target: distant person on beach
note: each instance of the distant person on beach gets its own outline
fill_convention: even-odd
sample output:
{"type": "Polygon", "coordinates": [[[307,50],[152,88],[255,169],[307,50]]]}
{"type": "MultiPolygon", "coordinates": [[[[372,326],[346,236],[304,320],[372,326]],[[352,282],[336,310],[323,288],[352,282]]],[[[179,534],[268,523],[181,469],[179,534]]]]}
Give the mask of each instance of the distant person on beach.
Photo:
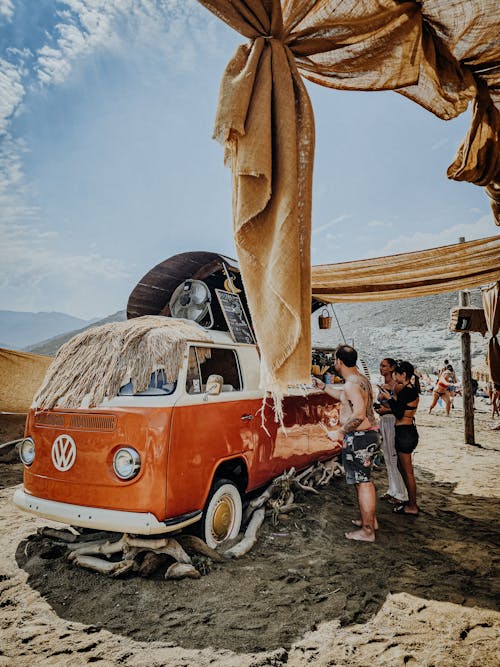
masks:
{"type": "Polygon", "coordinates": [[[494,419],[495,415],[500,416],[500,385],[495,383],[494,382],[493,393],[491,397],[492,415],[494,419]]]}
{"type": "Polygon", "coordinates": [[[396,382],[396,389],[395,396],[391,397],[389,393],[381,390],[381,394],[387,401],[396,418],[395,427],[395,446],[398,457],[398,465],[408,492],[408,502],[393,508],[395,514],[416,516],[419,512],[417,501],[417,490],[412,461],[412,454],[418,443],[419,437],[415,422],[415,414],[419,403],[420,385],[418,377],[414,373],[414,367],[409,361],[397,361],[393,375],[396,382]]]}
{"type": "Polygon", "coordinates": [[[376,494],[375,487],[371,479],[373,460],[380,447],[380,437],[373,407],[373,395],[370,381],[359,370],[356,365],[358,356],[355,349],[347,345],[341,345],[335,351],[334,370],[341,375],[345,381],[342,390],[331,384],[326,384],[316,377],[312,377],[313,386],[324,391],[334,398],[341,401],[340,429],[330,432],[329,437],[333,440],[343,439],[342,461],[346,476],[347,483],[356,485],[356,488],[361,519],[352,521],[360,529],[345,533],[346,538],[353,540],[375,542],[375,531],[378,527],[376,516],[376,494]]]}
{"type": "Polygon", "coordinates": [[[451,383],[449,387],[450,399],[452,410],[454,407],[454,398],[456,395],[461,393],[459,386],[458,388],[458,383],[457,376],[451,364],[446,365],[446,369],[450,378],[451,383]]]}
{"type": "Polygon", "coordinates": [[[452,377],[450,372],[445,367],[440,373],[438,377],[437,382],[433,390],[433,398],[428,412],[431,414],[439,399],[442,399],[445,404],[446,415],[449,416],[451,407],[451,386],[453,386],[452,377]]]}
{"type": "Polygon", "coordinates": [[[395,447],[395,424],[396,418],[392,412],[387,400],[381,396],[381,390],[389,393],[391,397],[394,397],[396,382],[393,376],[396,364],[395,360],[391,358],[384,358],[380,363],[380,373],[383,378],[383,383],[378,385],[379,389],[377,401],[374,405],[377,412],[380,418],[380,431],[382,439],[382,450],[387,471],[388,481],[388,489],[380,498],[394,504],[400,505],[408,499],[407,491],[402,477],[398,467],[398,458],[395,447]]]}
{"type": "Polygon", "coordinates": [[[453,373],[453,368],[451,365],[449,360],[448,359],[444,359],[443,363],[437,372],[438,376],[442,371],[449,370],[450,365],[453,373]]]}
{"type": "Polygon", "coordinates": [[[457,377],[453,367],[450,363],[449,363],[445,365],[445,370],[450,374],[451,380],[455,385],[457,382],[457,377]]]}

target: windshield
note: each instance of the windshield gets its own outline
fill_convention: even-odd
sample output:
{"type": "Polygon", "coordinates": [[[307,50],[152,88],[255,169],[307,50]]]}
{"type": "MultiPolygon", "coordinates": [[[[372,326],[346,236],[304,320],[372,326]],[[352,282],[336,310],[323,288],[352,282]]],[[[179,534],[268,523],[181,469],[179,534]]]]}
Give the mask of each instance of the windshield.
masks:
{"type": "Polygon", "coordinates": [[[139,392],[134,392],[132,382],[130,381],[121,387],[118,393],[119,396],[141,396],[164,395],[172,394],[175,390],[177,382],[167,382],[165,373],[163,368],[152,373],[148,387],[145,391],[139,392]]]}

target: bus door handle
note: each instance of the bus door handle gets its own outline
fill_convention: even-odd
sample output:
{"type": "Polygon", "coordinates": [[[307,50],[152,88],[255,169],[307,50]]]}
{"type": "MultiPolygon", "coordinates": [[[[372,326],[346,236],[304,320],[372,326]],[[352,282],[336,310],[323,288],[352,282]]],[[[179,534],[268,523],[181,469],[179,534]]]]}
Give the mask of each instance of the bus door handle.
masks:
{"type": "Polygon", "coordinates": [[[245,414],[241,416],[241,420],[248,421],[252,420],[254,417],[254,415],[252,414],[245,414]]]}

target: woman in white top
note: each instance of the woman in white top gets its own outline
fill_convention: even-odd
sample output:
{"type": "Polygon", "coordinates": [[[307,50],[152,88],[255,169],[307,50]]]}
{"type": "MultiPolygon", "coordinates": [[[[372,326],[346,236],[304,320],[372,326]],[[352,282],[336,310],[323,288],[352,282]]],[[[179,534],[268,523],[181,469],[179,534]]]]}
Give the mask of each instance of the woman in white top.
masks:
{"type": "MultiPolygon", "coordinates": [[[[381,398],[380,393],[375,404],[375,408],[380,418],[380,431],[382,438],[382,449],[387,470],[388,482],[388,490],[380,498],[386,500],[394,504],[400,504],[404,502],[408,499],[408,495],[407,490],[400,472],[398,468],[398,459],[395,447],[395,418],[386,400],[381,398]]],[[[379,390],[383,389],[389,392],[393,397],[395,386],[395,381],[392,375],[396,365],[395,359],[385,358],[380,363],[380,373],[384,378],[383,384],[379,385],[379,390]]]]}

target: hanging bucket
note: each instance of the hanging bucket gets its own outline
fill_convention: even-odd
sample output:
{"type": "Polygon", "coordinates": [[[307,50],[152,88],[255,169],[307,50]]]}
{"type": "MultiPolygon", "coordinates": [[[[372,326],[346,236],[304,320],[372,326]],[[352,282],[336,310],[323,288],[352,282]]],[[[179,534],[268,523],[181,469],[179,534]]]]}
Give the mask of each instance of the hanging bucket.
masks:
{"type": "Polygon", "coordinates": [[[330,329],[331,327],[331,323],[332,319],[331,315],[330,317],[328,311],[325,307],[318,319],[319,327],[321,329],[330,329]]]}

